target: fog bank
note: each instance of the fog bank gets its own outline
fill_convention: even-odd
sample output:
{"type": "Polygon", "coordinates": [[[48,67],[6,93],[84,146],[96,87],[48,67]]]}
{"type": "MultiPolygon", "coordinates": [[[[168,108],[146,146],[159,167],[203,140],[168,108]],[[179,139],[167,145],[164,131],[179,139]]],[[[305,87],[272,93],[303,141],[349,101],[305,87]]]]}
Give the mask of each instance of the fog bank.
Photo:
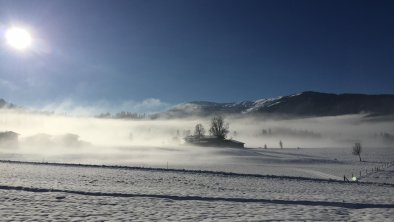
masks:
{"type": "MultiPolygon", "coordinates": [[[[124,120],[72,117],[51,115],[33,114],[3,110],[0,114],[0,132],[3,132],[3,137],[0,137],[0,152],[11,153],[26,153],[34,155],[72,155],[76,154],[88,156],[94,159],[96,155],[101,154],[101,158],[107,153],[122,159],[133,158],[134,162],[144,162],[144,158],[151,158],[150,161],[175,158],[186,162],[195,159],[208,159],[211,149],[185,146],[183,139],[186,135],[193,134],[194,126],[199,123],[203,124],[207,133],[209,130],[210,118],[193,118],[177,120],[124,120]],[[17,142],[13,143],[12,139],[7,139],[4,133],[9,131],[17,133],[17,142]]],[[[244,142],[246,147],[279,148],[279,141],[282,141],[284,148],[316,148],[339,147],[352,147],[355,142],[361,142],[364,147],[392,147],[394,143],[393,137],[394,133],[394,124],[392,120],[382,121],[366,120],[360,115],[282,120],[265,120],[249,118],[224,118],[230,127],[229,138],[244,142]]],[[[211,152],[218,152],[213,148],[211,152]]]]}

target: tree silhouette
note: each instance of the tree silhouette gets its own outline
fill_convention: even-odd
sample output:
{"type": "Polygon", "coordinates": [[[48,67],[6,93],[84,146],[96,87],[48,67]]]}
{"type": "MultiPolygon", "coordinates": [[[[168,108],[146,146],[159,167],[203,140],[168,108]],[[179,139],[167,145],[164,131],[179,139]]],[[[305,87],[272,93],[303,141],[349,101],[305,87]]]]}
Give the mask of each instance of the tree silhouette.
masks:
{"type": "Polygon", "coordinates": [[[361,143],[358,142],[357,141],[353,147],[352,154],[357,156],[358,154],[360,162],[362,161],[361,156],[362,148],[361,143]]]}
{"type": "Polygon", "coordinates": [[[229,132],[229,124],[224,122],[224,118],[221,116],[216,116],[212,118],[211,122],[211,126],[209,130],[210,135],[217,137],[219,139],[224,140],[229,132]]]}
{"type": "Polygon", "coordinates": [[[203,137],[204,137],[205,133],[205,130],[202,124],[201,125],[200,123],[195,126],[194,136],[198,138],[199,139],[203,137]]]}

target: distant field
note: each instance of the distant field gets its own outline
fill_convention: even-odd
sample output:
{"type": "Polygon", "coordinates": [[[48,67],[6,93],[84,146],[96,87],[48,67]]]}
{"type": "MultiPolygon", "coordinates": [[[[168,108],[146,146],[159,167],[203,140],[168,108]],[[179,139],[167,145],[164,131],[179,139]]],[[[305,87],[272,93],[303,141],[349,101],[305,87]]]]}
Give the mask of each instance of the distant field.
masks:
{"type": "MultiPolygon", "coordinates": [[[[359,177],[361,172],[361,180],[366,179],[371,180],[371,176],[375,174],[376,166],[381,168],[387,164],[394,161],[394,148],[363,148],[362,156],[363,162],[360,162],[357,156],[352,155],[350,147],[340,148],[269,149],[253,148],[242,149],[232,148],[198,147],[179,146],[175,147],[129,147],[107,148],[97,148],[78,150],[69,149],[67,152],[54,149],[43,149],[42,155],[37,155],[37,152],[30,154],[28,149],[22,150],[15,154],[11,151],[0,153],[0,159],[11,160],[21,160],[41,162],[54,162],[69,163],[122,165],[129,166],[185,169],[189,169],[261,174],[266,175],[273,175],[294,176],[329,179],[343,180],[344,175],[349,179],[352,175],[359,177]]],[[[385,181],[379,181],[394,183],[393,179],[389,178],[385,181]]]]}

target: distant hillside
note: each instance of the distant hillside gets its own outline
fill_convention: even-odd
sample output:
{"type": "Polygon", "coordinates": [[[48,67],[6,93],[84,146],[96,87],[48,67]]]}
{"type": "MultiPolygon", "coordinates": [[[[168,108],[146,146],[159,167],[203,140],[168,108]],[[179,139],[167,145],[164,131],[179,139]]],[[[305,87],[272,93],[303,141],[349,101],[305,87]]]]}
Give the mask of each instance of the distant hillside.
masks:
{"type": "Polygon", "coordinates": [[[0,109],[8,109],[17,108],[15,105],[7,102],[3,99],[0,98],[0,109]]]}
{"type": "MultiPolygon", "coordinates": [[[[331,116],[351,114],[366,114],[372,116],[389,116],[394,117],[394,94],[375,95],[357,94],[334,94],[306,91],[298,94],[273,98],[231,103],[221,103],[202,101],[196,101],[180,104],[175,106],[169,110],[164,112],[152,115],[131,114],[126,112],[126,119],[138,119],[145,118],[149,119],[162,118],[182,118],[194,116],[198,116],[202,117],[217,114],[247,116],[268,116],[291,117],[308,117],[331,116]]],[[[7,102],[3,99],[0,99],[0,109],[24,109],[13,104],[7,102]]],[[[110,118],[107,116],[99,116],[103,118],[110,118]]],[[[44,112],[47,114],[51,112],[44,112]]]]}
{"type": "Polygon", "coordinates": [[[320,116],[332,116],[350,114],[358,114],[363,113],[371,115],[394,115],[394,95],[376,95],[354,94],[332,94],[308,91],[302,93],[293,95],[267,99],[261,99],[253,101],[245,101],[237,103],[220,103],[201,101],[197,101],[180,104],[165,112],[159,114],[160,117],[175,118],[193,116],[204,116],[216,114],[251,115],[277,115],[293,117],[320,116]]]}

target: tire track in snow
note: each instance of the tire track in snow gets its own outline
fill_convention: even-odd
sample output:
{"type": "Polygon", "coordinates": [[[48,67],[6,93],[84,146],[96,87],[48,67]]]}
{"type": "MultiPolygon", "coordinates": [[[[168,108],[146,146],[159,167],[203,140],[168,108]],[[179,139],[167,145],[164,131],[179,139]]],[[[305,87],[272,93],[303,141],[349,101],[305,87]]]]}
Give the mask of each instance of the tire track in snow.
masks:
{"type": "Polygon", "coordinates": [[[295,170],[307,173],[323,178],[327,179],[342,180],[343,178],[333,175],[319,171],[307,169],[295,168],[295,170]]]}
{"type": "MultiPolygon", "coordinates": [[[[169,195],[157,194],[145,194],[117,193],[95,192],[82,191],[57,189],[37,188],[32,187],[12,186],[0,185],[0,190],[6,190],[21,191],[37,193],[62,193],[78,195],[91,196],[109,197],[130,198],[150,198],[167,199],[175,201],[193,201],[224,202],[252,203],[270,204],[291,205],[318,206],[336,207],[352,209],[380,208],[394,208],[394,204],[375,204],[359,203],[339,202],[319,201],[297,200],[264,199],[241,198],[221,197],[186,196],[169,195]]],[[[63,199],[66,197],[56,198],[59,199],[63,199]]]]}

